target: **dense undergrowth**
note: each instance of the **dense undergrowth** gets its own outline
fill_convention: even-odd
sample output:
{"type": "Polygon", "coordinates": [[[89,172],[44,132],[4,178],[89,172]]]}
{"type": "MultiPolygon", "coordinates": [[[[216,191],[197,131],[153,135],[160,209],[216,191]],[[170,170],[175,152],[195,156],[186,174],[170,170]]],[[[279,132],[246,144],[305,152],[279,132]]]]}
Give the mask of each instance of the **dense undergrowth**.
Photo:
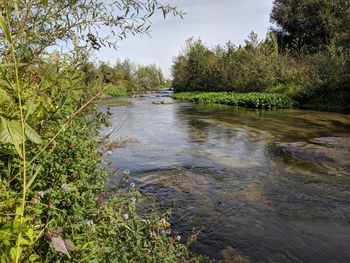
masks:
{"type": "Polygon", "coordinates": [[[138,13],[142,18],[142,24],[158,9],[176,14],[176,9],[151,1],[118,2],[120,16],[115,20],[115,10],[105,1],[82,1],[54,2],[32,1],[28,2],[5,0],[0,3],[0,140],[0,262],[148,262],[202,262],[208,260],[191,254],[178,233],[173,232],[165,214],[153,214],[143,218],[135,211],[140,198],[136,185],[127,182],[128,172],[121,176],[121,184],[107,193],[105,185],[107,176],[112,172],[101,167],[102,149],[98,131],[101,125],[108,123],[107,117],[98,110],[97,103],[107,87],[100,81],[90,80],[85,67],[91,48],[98,49],[102,43],[109,44],[108,38],[100,39],[90,33],[85,36],[86,30],[99,29],[101,20],[113,30],[115,25],[135,33],[147,31],[147,24],[138,25],[132,13],[138,13]],[[73,50],[65,54],[56,52],[50,53],[44,50],[60,41],[69,42],[73,50]],[[136,23],[131,26],[126,23],[130,18],[136,23]],[[79,42],[78,37],[87,37],[87,41],[79,42]]]}
{"type": "Polygon", "coordinates": [[[291,108],[297,104],[287,96],[282,94],[264,93],[245,93],[223,92],[182,92],[180,93],[175,93],[172,97],[175,99],[185,100],[197,103],[213,103],[244,107],[250,108],[265,109],[274,109],[291,108]]]}
{"type": "MultiPolygon", "coordinates": [[[[99,145],[97,132],[101,124],[106,123],[106,117],[92,104],[83,107],[99,90],[92,90],[88,93],[80,86],[72,85],[69,75],[72,74],[77,84],[83,76],[80,71],[71,70],[67,59],[35,67],[36,77],[42,77],[41,73],[60,68],[66,74],[57,76],[51,75],[39,83],[31,83],[23,97],[25,121],[32,128],[25,131],[25,138],[21,137],[20,124],[8,118],[17,116],[15,105],[18,98],[14,93],[6,93],[8,98],[1,103],[2,116],[0,157],[0,210],[1,214],[0,225],[0,262],[62,262],[66,261],[77,262],[192,262],[205,260],[191,255],[185,246],[177,240],[178,236],[170,230],[170,225],[158,215],[142,218],[136,212],[135,206],[140,196],[135,187],[125,181],[121,187],[113,189],[113,197],[104,193],[107,171],[100,166],[101,154],[98,150],[99,145]],[[26,140],[27,177],[25,182],[21,173],[22,138],[26,140]],[[24,209],[22,211],[23,200],[21,195],[23,184],[26,186],[24,209]],[[53,80],[56,87],[48,89],[53,80]],[[4,109],[5,102],[10,107],[4,109]]],[[[26,74],[22,71],[20,83],[25,83],[26,74]]]]}

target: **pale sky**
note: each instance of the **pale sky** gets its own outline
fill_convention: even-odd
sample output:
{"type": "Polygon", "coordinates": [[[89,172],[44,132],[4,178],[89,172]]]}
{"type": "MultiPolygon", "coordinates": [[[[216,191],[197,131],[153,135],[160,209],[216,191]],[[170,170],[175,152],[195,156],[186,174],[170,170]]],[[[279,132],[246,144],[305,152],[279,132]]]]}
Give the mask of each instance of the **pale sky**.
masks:
{"type": "Polygon", "coordinates": [[[93,56],[98,60],[107,61],[113,64],[118,58],[122,60],[128,58],[141,64],[148,64],[155,63],[160,67],[166,77],[170,77],[171,66],[173,57],[178,55],[185,43],[186,39],[192,36],[196,38],[200,37],[207,45],[211,47],[220,44],[224,44],[229,40],[235,44],[242,44],[251,31],[255,31],[261,38],[265,37],[267,31],[270,26],[269,17],[272,7],[273,0],[169,0],[167,2],[178,7],[186,13],[184,19],[171,17],[164,20],[162,15],[159,13],[152,17],[152,24],[151,37],[145,36],[130,37],[120,42],[118,51],[107,48],[102,49],[93,56]]]}

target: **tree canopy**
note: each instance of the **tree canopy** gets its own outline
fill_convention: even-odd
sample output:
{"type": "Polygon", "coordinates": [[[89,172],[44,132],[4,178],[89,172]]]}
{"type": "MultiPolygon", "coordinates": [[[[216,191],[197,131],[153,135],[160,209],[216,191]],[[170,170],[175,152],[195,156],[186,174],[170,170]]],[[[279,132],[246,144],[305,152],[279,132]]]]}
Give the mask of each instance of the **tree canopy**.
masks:
{"type": "Polygon", "coordinates": [[[278,26],[274,30],[279,39],[280,44],[283,48],[287,46],[298,50],[302,49],[313,52],[325,49],[328,45],[333,44],[343,46],[349,46],[350,36],[350,0],[275,0],[270,20],[278,26]]]}

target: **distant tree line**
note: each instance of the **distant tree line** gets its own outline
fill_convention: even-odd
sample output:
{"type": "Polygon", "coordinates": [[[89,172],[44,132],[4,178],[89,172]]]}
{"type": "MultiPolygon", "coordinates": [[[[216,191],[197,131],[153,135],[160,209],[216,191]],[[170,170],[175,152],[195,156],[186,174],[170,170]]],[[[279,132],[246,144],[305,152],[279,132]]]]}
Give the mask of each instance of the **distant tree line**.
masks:
{"type": "Polygon", "coordinates": [[[144,92],[161,88],[161,87],[166,86],[167,82],[164,77],[161,69],[154,64],[146,65],[140,65],[126,58],[123,62],[119,60],[112,66],[104,62],[100,63],[98,66],[90,62],[86,62],[81,65],[80,69],[84,74],[84,81],[86,86],[97,85],[104,86],[104,96],[124,96],[136,93],[144,92]]]}
{"type": "Polygon", "coordinates": [[[219,45],[213,48],[209,48],[199,39],[189,38],[182,52],[174,59],[172,68],[173,82],[173,88],[177,91],[226,91],[249,92],[272,92],[283,93],[288,95],[302,104],[335,104],[341,106],[349,106],[350,102],[350,22],[350,1],[340,0],[275,0],[270,20],[275,24],[264,40],[260,40],[253,31],[248,37],[243,46],[236,46],[230,42],[225,45],[219,45]]]}

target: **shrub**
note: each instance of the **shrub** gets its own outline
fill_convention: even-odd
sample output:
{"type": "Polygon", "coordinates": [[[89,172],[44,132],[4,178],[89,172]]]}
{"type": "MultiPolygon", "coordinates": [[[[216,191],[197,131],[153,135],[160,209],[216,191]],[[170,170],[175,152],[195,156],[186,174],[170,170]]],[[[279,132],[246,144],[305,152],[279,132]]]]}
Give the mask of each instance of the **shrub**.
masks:
{"type": "Polygon", "coordinates": [[[197,103],[211,103],[224,104],[228,105],[245,107],[250,108],[268,109],[287,108],[291,108],[295,106],[295,102],[285,95],[280,94],[266,93],[238,93],[216,92],[200,93],[202,92],[184,92],[182,93],[175,93],[173,96],[174,99],[186,100],[197,103]]]}

